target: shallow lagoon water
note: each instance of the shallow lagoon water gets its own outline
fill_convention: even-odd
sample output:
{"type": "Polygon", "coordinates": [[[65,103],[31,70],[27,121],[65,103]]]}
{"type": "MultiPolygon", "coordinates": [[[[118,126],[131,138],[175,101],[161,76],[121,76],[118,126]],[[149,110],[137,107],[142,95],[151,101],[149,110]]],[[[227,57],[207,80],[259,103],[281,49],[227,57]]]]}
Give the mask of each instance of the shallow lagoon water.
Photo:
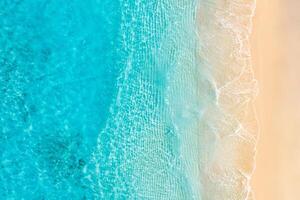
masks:
{"type": "Polygon", "coordinates": [[[0,90],[0,154],[1,158],[0,175],[0,194],[2,199],[197,199],[201,199],[197,182],[193,183],[197,177],[190,167],[195,164],[196,146],[189,153],[181,147],[188,144],[189,134],[186,130],[190,121],[201,118],[202,103],[196,102],[197,91],[193,85],[202,74],[197,61],[196,8],[198,3],[193,0],[178,1],[174,0],[163,1],[157,0],[146,1],[130,0],[111,1],[101,0],[48,1],[40,0],[0,1],[0,90]]]}

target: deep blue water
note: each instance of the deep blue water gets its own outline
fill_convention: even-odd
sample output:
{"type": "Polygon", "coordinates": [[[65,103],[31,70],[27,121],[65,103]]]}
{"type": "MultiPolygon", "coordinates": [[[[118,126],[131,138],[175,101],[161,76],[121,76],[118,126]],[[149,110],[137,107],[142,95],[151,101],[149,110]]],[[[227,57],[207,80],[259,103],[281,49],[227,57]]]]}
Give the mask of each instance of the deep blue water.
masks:
{"type": "Polygon", "coordinates": [[[196,55],[196,35],[195,14],[197,4],[196,0],[84,0],[0,0],[0,7],[0,199],[103,199],[108,200],[139,199],[155,199],[186,200],[200,198],[194,188],[180,151],[181,134],[186,128],[184,122],[192,123],[199,117],[199,113],[183,113],[185,108],[181,105],[191,102],[197,109],[201,106],[193,99],[195,95],[191,86],[195,74],[185,73],[188,69],[193,70],[197,68],[196,55]]]}

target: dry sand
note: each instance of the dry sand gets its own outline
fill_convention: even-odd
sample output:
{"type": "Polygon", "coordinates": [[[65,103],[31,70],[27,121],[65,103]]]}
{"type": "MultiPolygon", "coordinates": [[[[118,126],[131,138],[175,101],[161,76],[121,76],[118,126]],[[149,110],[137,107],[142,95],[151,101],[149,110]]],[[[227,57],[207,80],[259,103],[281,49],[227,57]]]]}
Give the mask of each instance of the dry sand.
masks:
{"type": "Polygon", "coordinates": [[[254,31],[252,35],[252,54],[254,62],[256,78],[259,80],[260,92],[256,102],[260,124],[260,137],[258,145],[257,164],[255,172],[252,180],[252,184],[255,194],[257,200],[300,200],[300,60],[300,0],[257,0],[257,6],[256,15],[254,21],[254,31]]]}

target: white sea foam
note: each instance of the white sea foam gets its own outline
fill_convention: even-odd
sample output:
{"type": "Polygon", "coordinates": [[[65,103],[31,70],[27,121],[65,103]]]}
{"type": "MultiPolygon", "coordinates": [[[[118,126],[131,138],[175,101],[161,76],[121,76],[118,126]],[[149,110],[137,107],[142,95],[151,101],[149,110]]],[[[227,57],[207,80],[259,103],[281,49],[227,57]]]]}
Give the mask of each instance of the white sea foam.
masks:
{"type": "Polygon", "coordinates": [[[204,114],[199,131],[202,139],[201,143],[203,147],[199,156],[200,164],[202,191],[201,191],[204,200],[248,200],[253,199],[250,183],[251,176],[255,167],[255,158],[258,129],[253,104],[253,100],[258,91],[257,82],[253,75],[251,61],[250,36],[252,29],[252,20],[254,13],[256,4],[255,0],[201,0],[198,14],[200,45],[200,61],[207,70],[212,78],[211,82],[215,87],[217,96],[214,104],[207,108],[204,114]]]}

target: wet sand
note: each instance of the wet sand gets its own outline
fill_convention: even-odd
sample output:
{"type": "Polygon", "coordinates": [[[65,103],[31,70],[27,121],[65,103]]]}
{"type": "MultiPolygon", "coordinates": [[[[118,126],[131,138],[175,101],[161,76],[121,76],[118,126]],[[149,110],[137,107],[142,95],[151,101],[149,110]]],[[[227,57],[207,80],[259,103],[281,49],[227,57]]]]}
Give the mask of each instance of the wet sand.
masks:
{"type": "Polygon", "coordinates": [[[252,180],[252,184],[255,194],[256,200],[296,200],[300,199],[300,97],[300,23],[300,14],[298,11],[300,7],[300,1],[296,0],[257,0],[257,6],[252,37],[252,54],[254,63],[255,75],[259,82],[260,92],[256,102],[260,124],[260,138],[259,138],[256,169],[252,180]]]}
{"type": "Polygon", "coordinates": [[[248,200],[252,199],[252,194],[250,188],[250,177],[253,171],[254,155],[257,135],[256,122],[252,102],[256,93],[257,83],[253,76],[252,70],[249,37],[251,30],[251,24],[253,13],[255,6],[254,0],[246,0],[230,1],[224,0],[212,1],[208,0],[200,3],[198,20],[199,24],[199,36],[201,40],[200,53],[199,57],[201,61],[202,67],[206,69],[210,77],[209,81],[211,85],[210,87],[215,89],[215,99],[210,99],[211,104],[207,105],[207,110],[203,116],[203,122],[198,126],[201,133],[201,144],[208,144],[199,157],[201,158],[201,172],[200,179],[204,189],[202,195],[203,199],[242,200],[246,199],[248,200]]]}

